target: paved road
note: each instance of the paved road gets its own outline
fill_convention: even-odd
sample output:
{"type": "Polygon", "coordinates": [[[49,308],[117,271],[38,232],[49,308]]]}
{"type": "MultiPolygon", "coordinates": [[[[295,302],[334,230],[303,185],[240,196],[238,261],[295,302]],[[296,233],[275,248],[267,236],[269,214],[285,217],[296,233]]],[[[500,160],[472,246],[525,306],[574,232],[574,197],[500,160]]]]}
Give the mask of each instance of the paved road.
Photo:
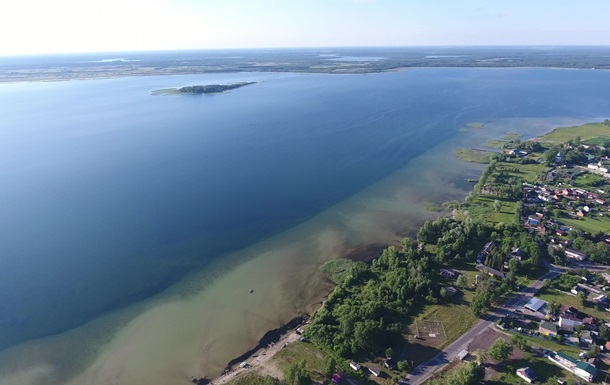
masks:
{"type": "Polygon", "coordinates": [[[528,302],[533,295],[542,288],[544,279],[553,279],[564,271],[549,264],[546,264],[550,271],[506,301],[503,305],[499,307],[489,314],[485,315],[481,321],[474,326],[471,330],[464,334],[452,343],[430,360],[418,366],[406,377],[401,382],[402,384],[417,385],[422,384],[429,379],[446,364],[455,359],[458,353],[464,349],[466,349],[473,339],[488,328],[493,326],[497,319],[503,315],[511,313],[513,309],[528,302]]]}

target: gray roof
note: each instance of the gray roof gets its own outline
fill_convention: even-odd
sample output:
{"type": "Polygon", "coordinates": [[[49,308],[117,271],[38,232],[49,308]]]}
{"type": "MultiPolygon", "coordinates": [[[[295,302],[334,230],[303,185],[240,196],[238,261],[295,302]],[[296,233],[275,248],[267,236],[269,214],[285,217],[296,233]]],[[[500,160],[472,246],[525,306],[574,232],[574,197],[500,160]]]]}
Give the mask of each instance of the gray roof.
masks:
{"type": "Polygon", "coordinates": [[[542,321],[540,324],[540,328],[541,328],[557,333],[557,326],[554,324],[546,321],[542,321]]]}
{"type": "Polygon", "coordinates": [[[546,302],[538,298],[533,297],[524,307],[529,309],[535,312],[537,312],[543,307],[546,305],[546,302]]]}

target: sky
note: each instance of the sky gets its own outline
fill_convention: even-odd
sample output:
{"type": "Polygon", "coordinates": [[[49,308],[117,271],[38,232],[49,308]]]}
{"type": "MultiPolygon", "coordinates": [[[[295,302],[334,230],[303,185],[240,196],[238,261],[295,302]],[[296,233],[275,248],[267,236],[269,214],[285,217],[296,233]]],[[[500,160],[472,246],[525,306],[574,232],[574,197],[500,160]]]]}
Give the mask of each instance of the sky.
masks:
{"type": "Polygon", "coordinates": [[[610,45],[610,1],[606,0],[4,0],[0,12],[0,55],[10,55],[52,53],[234,48],[374,46],[481,45],[610,45]]]}

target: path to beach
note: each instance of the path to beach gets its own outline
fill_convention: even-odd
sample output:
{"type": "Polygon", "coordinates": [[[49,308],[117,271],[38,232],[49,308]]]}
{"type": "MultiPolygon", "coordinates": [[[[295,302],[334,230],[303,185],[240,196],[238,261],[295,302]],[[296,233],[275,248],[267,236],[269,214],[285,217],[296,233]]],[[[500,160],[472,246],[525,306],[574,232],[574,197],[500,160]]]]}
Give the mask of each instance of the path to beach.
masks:
{"type": "Polygon", "coordinates": [[[229,382],[239,375],[246,372],[251,371],[259,372],[262,374],[267,374],[277,378],[278,377],[282,377],[284,375],[276,367],[268,361],[287,344],[296,342],[302,336],[292,330],[281,337],[275,345],[258,351],[245,361],[248,365],[248,367],[244,368],[238,365],[228,373],[215,378],[210,381],[210,385],[223,385],[229,382]]]}

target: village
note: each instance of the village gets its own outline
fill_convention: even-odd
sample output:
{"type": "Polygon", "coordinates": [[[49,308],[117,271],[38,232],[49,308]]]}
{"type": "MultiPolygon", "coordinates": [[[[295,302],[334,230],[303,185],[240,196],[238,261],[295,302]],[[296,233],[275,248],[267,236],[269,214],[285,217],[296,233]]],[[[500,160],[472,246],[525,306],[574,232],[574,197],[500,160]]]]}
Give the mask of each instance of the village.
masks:
{"type": "MultiPolygon", "coordinates": [[[[604,141],[610,142],[610,124],[599,123],[554,131],[538,141],[521,142],[512,136],[507,137],[500,152],[494,152],[485,171],[464,203],[447,202],[453,215],[424,223],[415,240],[403,239],[402,249],[390,247],[368,265],[353,262],[331,263],[330,275],[339,286],[302,332],[304,337],[280,350],[270,364],[283,369],[293,383],[330,383],[352,385],[437,385],[449,383],[458,385],[539,383],[552,384],[610,383],[610,205],[610,158],[604,141]],[[411,311],[388,284],[398,281],[395,275],[403,265],[418,269],[420,276],[406,275],[398,280],[415,278],[427,282],[419,304],[409,301],[411,311]],[[382,329],[360,335],[348,332],[344,325],[352,324],[371,308],[384,309],[388,318],[381,317],[382,329]],[[584,140],[572,139],[576,131],[591,133],[584,140]],[[381,338],[382,332],[392,338],[381,338]]],[[[370,328],[380,328],[365,317],[360,322],[370,328]]],[[[266,369],[260,373],[282,373],[280,369],[270,372],[266,369]]]]}

